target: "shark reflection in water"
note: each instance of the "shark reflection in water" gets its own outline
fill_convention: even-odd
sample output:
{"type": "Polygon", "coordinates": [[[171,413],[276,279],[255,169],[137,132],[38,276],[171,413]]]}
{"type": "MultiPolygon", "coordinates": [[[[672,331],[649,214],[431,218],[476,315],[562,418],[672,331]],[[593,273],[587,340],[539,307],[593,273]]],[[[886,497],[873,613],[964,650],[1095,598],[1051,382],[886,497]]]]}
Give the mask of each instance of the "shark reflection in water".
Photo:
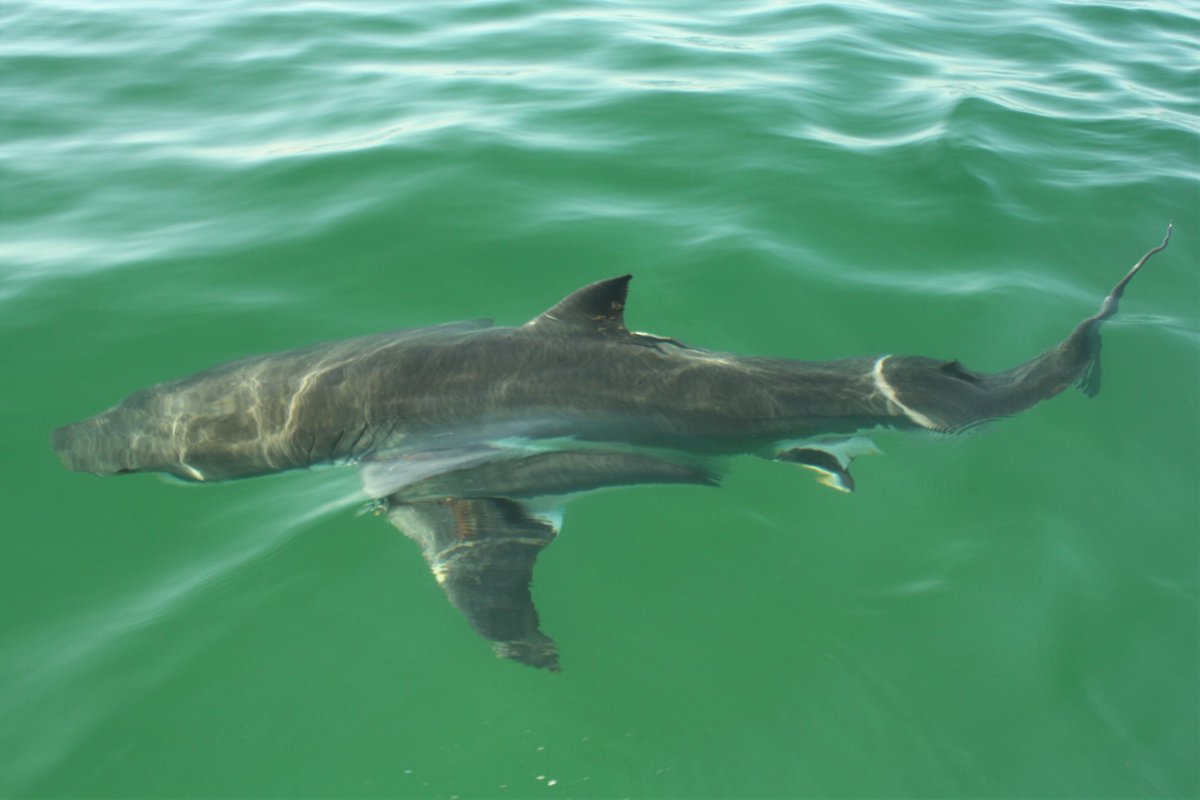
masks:
{"type": "Polygon", "coordinates": [[[817,362],[723,354],[627,329],[623,318],[630,275],[587,285],[518,328],[471,322],[386,333],[242,359],[136,392],[108,411],[53,432],[53,445],[67,468],[104,475],[158,470],[194,482],[224,481],[331,463],[355,464],[376,510],[418,543],[445,594],[499,656],[557,672],[557,646],[540,630],[530,591],[533,563],[558,532],[562,506],[572,495],[605,487],[653,483],[718,484],[728,455],[750,454],[814,469],[824,484],[847,493],[855,487],[848,468],[854,456],[873,449],[861,432],[878,426],[951,432],[1020,412],[1076,383],[1089,396],[1099,389],[1100,326],[1115,313],[1125,287],[1150,256],[1166,247],[1171,230],[1118,282],[1095,315],[1082,321],[1063,341],[1019,367],[992,374],[974,372],[955,360],[886,355],[817,362]]]}

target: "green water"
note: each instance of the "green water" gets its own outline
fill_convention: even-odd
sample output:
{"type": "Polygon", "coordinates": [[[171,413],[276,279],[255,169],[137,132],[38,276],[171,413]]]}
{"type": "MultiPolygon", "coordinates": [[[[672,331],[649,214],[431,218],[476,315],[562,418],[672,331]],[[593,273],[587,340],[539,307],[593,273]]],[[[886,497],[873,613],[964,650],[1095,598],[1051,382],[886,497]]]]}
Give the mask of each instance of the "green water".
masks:
{"type": "Polygon", "coordinates": [[[627,2],[299,3],[11,0],[0,9],[0,387],[6,434],[0,454],[0,795],[22,797],[1196,797],[1200,790],[1200,14],[1190,3],[633,3],[627,2]],[[572,503],[560,539],[541,556],[534,589],[545,629],[559,641],[565,670],[557,676],[497,661],[443,598],[414,546],[381,520],[353,515],[354,473],[329,470],[193,489],[142,476],[105,479],[63,471],[47,444],[51,429],[101,410],[135,389],[242,355],[395,328],[484,316],[518,324],[586,281],[632,271],[629,325],[718,350],[812,358],[895,352],[959,358],[974,369],[1003,369],[1036,354],[1093,311],[1110,285],[1173,221],[1176,238],[1131,287],[1119,318],[1105,330],[1105,388],[1094,401],[1073,392],[975,436],[878,436],[884,454],[857,462],[858,493],[839,496],[795,468],[745,459],[722,488],[652,487],[600,493],[572,503]]]}

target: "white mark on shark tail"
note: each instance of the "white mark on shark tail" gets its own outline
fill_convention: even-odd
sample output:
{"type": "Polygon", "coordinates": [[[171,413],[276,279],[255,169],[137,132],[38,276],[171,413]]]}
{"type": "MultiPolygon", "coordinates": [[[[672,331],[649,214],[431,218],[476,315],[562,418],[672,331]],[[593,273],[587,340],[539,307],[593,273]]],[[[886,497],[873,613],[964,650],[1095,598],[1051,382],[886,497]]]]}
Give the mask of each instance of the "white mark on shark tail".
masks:
{"type": "Polygon", "coordinates": [[[883,394],[892,406],[893,405],[912,421],[923,427],[933,430],[942,430],[943,426],[939,425],[927,416],[909,407],[900,400],[896,391],[887,380],[884,374],[884,364],[891,356],[890,354],[879,358],[875,363],[872,372],[872,378],[877,390],[883,394]]]}

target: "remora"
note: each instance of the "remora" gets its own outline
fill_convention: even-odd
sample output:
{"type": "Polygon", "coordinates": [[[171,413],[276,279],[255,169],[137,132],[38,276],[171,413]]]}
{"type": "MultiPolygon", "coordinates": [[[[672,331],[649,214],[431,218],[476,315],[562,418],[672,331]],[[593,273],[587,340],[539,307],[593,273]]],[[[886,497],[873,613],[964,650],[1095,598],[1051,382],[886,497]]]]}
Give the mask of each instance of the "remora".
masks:
{"type": "Polygon", "coordinates": [[[625,328],[624,314],[629,274],[587,285],[518,328],[472,322],[385,333],[239,360],[135,392],[109,411],[54,431],[52,445],[68,468],[104,475],[158,470],[196,483],[243,478],[332,462],[356,464],[375,508],[418,544],[448,598],[501,657],[556,671],[560,668],[555,642],[541,632],[529,589],[535,557],[558,535],[562,504],[574,494],[605,487],[650,483],[718,484],[728,455],[746,453],[813,468],[824,483],[845,492],[854,489],[848,466],[855,455],[873,449],[859,432],[880,426],[953,432],[1025,410],[1075,383],[1090,397],[1099,389],[1100,326],[1115,313],[1126,285],[1152,255],[1168,246],[1170,225],[1164,237],[1117,283],[1096,314],[1080,322],[1063,341],[1022,365],[993,375],[971,371],[956,360],[887,355],[818,362],[717,353],[625,328]]]}

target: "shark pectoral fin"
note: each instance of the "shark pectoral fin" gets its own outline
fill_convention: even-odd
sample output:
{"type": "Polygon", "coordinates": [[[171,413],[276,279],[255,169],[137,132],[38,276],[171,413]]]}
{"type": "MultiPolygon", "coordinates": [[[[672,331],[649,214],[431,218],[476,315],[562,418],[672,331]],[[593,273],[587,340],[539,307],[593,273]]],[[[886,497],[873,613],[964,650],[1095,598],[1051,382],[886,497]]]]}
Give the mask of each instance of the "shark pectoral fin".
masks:
{"type": "Polygon", "coordinates": [[[844,439],[823,440],[818,442],[806,442],[788,446],[774,456],[775,460],[793,463],[818,473],[818,483],[848,494],[854,491],[855,483],[849,471],[849,466],[857,456],[867,454],[876,454],[880,452],[871,440],[864,437],[853,437],[844,439]]]}
{"type": "Polygon", "coordinates": [[[491,641],[497,656],[556,672],[560,670],[555,642],[540,631],[537,612],[530,593],[533,566],[540,551],[552,542],[557,534],[557,525],[512,500],[492,498],[451,498],[409,503],[389,500],[387,513],[390,522],[419,544],[432,572],[449,599],[478,634],[491,641]]]}

